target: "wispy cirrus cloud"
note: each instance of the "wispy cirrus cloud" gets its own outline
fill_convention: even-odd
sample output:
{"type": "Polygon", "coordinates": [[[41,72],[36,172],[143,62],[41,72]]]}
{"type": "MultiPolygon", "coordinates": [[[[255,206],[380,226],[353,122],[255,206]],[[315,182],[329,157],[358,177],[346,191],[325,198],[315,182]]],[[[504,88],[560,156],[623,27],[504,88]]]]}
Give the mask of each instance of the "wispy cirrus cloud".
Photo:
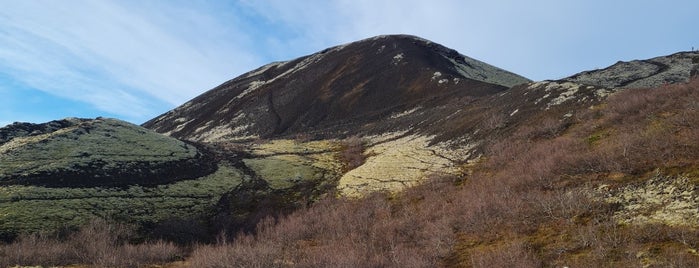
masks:
{"type": "Polygon", "coordinates": [[[153,3],[144,11],[145,6],[126,1],[8,1],[0,12],[0,71],[32,89],[40,90],[66,99],[82,101],[106,112],[139,121],[152,117],[156,113],[179,104],[253,66],[262,63],[255,54],[247,53],[249,49],[244,42],[236,42],[244,39],[245,34],[235,32],[236,28],[224,24],[226,15],[221,13],[217,17],[208,12],[215,12],[211,6],[172,6],[165,2],[153,3]]]}

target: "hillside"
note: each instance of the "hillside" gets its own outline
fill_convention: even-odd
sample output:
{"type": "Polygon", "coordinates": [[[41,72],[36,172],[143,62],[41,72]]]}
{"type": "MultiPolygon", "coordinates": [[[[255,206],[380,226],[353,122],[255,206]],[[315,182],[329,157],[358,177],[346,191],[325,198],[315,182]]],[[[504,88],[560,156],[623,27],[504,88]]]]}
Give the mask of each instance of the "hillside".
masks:
{"type": "Polygon", "coordinates": [[[120,120],[103,118],[91,119],[68,118],[41,124],[15,123],[0,129],[0,238],[9,239],[23,232],[54,231],[64,228],[75,228],[84,224],[94,217],[113,218],[136,223],[156,223],[165,219],[198,217],[212,207],[216,200],[209,199],[220,197],[227,189],[211,189],[209,184],[220,187],[232,184],[238,179],[235,173],[222,169],[217,170],[210,155],[199,146],[186,143],[120,120]],[[199,189],[191,188],[195,184],[200,185],[199,189]]]}
{"type": "Polygon", "coordinates": [[[233,243],[201,247],[193,252],[189,262],[193,267],[242,266],[277,266],[352,267],[378,266],[392,267],[696,267],[699,263],[698,183],[699,179],[699,106],[699,78],[688,83],[647,89],[631,89],[613,94],[597,105],[573,109],[569,121],[542,120],[516,126],[510,135],[495,137],[486,146],[484,156],[470,167],[468,174],[456,177],[433,177],[422,184],[397,194],[377,193],[361,199],[327,198],[306,209],[300,210],[278,221],[263,221],[253,236],[238,235],[233,243]]]}
{"type": "Polygon", "coordinates": [[[249,229],[263,216],[292,210],[327,194],[338,191],[345,195],[360,195],[382,189],[397,191],[435,173],[459,174],[470,148],[455,150],[455,144],[468,141],[443,142],[432,147],[432,137],[442,132],[434,124],[459,110],[461,105],[506,90],[509,86],[530,81],[519,76],[462,55],[455,51],[417,37],[400,35],[376,37],[332,48],[284,63],[273,63],[229,81],[174,110],[145,124],[172,137],[163,136],[142,128],[112,119],[68,119],[39,124],[16,123],[0,130],[3,151],[0,178],[5,192],[3,237],[12,237],[25,231],[54,231],[62,227],[73,228],[95,217],[110,217],[145,228],[147,233],[167,222],[195,222],[190,231],[209,234],[204,239],[210,239],[220,228],[249,229]],[[256,125],[236,134],[242,124],[249,121],[256,125]],[[31,205],[43,208],[32,213],[26,213],[31,205]],[[198,185],[198,188],[180,188],[186,185],[198,185]],[[179,207],[189,207],[184,210],[174,211],[179,207]]]}
{"type": "Polygon", "coordinates": [[[694,266],[699,263],[697,183],[699,179],[698,86],[699,52],[683,52],[646,60],[621,62],[600,70],[585,71],[560,80],[532,81],[416,36],[391,35],[361,40],[288,61],[271,63],[233,79],[140,126],[113,119],[64,119],[41,124],[16,123],[0,129],[0,236],[10,243],[0,246],[0,266],[92,264],[96,266],[132,267],[185,259],[181,265],[196,267],[293,267],[427,267],[437,265],[455,267],[514,267],[694,266]],[[66,247],[96,248],[81,256],[66,247]]]}
{"type": "Polygon", "coordinates": [[[363,135],[402,130],[420,121],[372,124],[424,106],[429,108],[441,105],[458,98],[474,98],[502,91],[514,85],[529,82],[527,79],[468,57],[433,42],[412,36],[394,35],[376,37],[326,49],[317,53],[286,62],[271,63],[227,82],[167,113],[147,122],[143,126],[180,139],[208,142],[246,140],[261,138],[293,137],[301,134],[315,138],[334,138],[338,136],[363,135]]]}

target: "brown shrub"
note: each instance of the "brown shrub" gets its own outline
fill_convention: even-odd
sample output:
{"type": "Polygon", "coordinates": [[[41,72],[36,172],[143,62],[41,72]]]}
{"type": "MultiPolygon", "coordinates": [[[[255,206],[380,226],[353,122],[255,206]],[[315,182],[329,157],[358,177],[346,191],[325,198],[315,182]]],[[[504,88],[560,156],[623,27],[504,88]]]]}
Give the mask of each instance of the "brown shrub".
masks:
{"type": "Polygon", "coordinates": [[[251,235],[241,235],[236,238],[236,243],[227,243],[223,242],[215,245],[204,245],[195,248],[190,256],[189,261],[191,267],[214,268],[237,267],[275,267],[282,266],[283,256],[278,244],[273,241],[262,241],[254,239],[251,235]]]}
{"type": "MultiPolygon", "coordinates": [[[[611,96],[607,102],[607,107],[601,111],[605,115],[596,122],[597,129],[607,129],[609,135],[602,138],[580,158],[580,166],[592,163],[598,171],[609,172],[614,171],[633,174],[641,174],[657,167],[668,167],[694,165],[699,157],[699,146],[697,142],[699,134],[695,126],[699,121],[699,111],[696,106],[699,101],[699,80],[695,79],[688,84],[680,84],[651,89],[637,89],[627,90],[611,96]]],[[[582,128],[577,136],[590,136],[589,129],[582,128]]]]}
{"type": "Polygon", "coordinates": [[[520,267],[524,268],[531,267],[541,267],[542,265],[541,261],[537,259],[528,246],[522,243],[513,242],[513,243],[499,247],[489,248],[478,250],[472,253],[471,258],[471,266],[475,268],[480,267],[488,268],[493,267],[520,267]]]}
{"type": "Polygon", "coordinates": [[[518,131],[513,134],[512,138],[519,139],[528,139],[532,140],[545,139],[549,139],[560,136],[571,124],[568,119],[561,119],[556,117],[548,116],[543,117],[535,120],[536,125],[527,124],[519,128],[518,131]]]}
{"type": "Polygon", "coordinates": [[[194,265],[204,267],[219,267],[214,263],[228,263],[234,266],[243,266],[293,264],[304,267],[327,267],[331,266],[350,267],[380,266],[397,267],[424,267],[437,263],[448,254],[454,241],[453,224],[444,218],[439,209],[423,209],[419,207],[424,203],[418,200],[434,196],[433,191],[418,191],[413,189],[403,197],[395,199],[381,192],[360,200],[328,198],[320,201],[311,207],[291,214],[276,223],[270,220],[262,221],[258,226],[256,236],[239,236],[232,242],[212,247],[199,247],[193,252],[191,261],[194,265]],[[266,263],[259,265],[260,259],[266,259],[266,263]]]}
{"type": "Polygon", "coordinates": [[[500,129],[506,127],[508,123],[509,116],[504,111],[488,111],[483,117],[484,119],[480,122],[480,126],[484,131],[490,131],[500,129]]]}
{"type": "MultiPolygon", "coordinates": [[[[658,266],[696,265],[697,257],[676,248],[697,248],[699,241],[695,230],[668,226],[654,227],[619,226],[611,217],[617,207],[597,200],[590,188],[606,172],[641,173],[651,168],[696,165],[699,157],[696,104],[699,100],[699,83],[695,80],[689,85],[676,85],[650,90],[628,90],[610,98],[605,108],[592,110],[577,117],[574,125],[552,118],[535,125],[519,126],[514,136],[492,138],[485,150],[487,159],[483,165],[467,178],[444,180],[435,179],[395,195],[378,193],[359,200],[327,198],[276,221],[266,220],[259,223],[255,236],[241,235],[228,244],[198,247],[192,254],[192,263],[199,267],[251,266],[351,267],[421,267],[441,265],[484,267],[513,267],[568,266],[593,267],[618,266],[642,266],[637,254],[651,245],[672,245],[653,254],[658,266]],[[606,135],[593,136],[604,130],[606,135]]],[[[482,126],[494,129],[501,128],[507,123],[494,112],[495,117],[483,121],[482,126]]],[[[354,139],[347,148],[349,157],[360,155],[360,140],[354,139]]]]}
{"type": "Polygon", "coordinates": [[[9,267],[17,265],[39,265],[43,266],[56,265],[66,265],[74,263],[75,259],[71,254],[70,248],[60,241],[55,239],[51,239],[45,235],[37,234],[32,234],[19,237],[14,243],[0,246],[0,267],[9,267]]]}
{"type": "Polygon", "coordinates": [[[342,147],[342,151],[340,152],[340,156],[342,160],[345,165],[344,169],[348,171],[360,166],[365,162],[366,156],[364,153],[365,147],[365,143],[363,139],[357,136],[353,136],[346,139],[341,142],[342,147]]]}
{"type": "Polygon", "coordinates": [[[148,242],[136,245],[126,243],[126,239],[132,234],[132,230],[123,225],[115,224],[110,224],[102,220],[93,220],[75,233],[71,234],[65,239],[59,239],[55,237],[37,234],[22,236],[16,241],[10,244],[0,246],[0,267],[41,265],[46,266],[81,264],[95,265],[101,267],[139,267],[146,264],[160,264],[180,259],[183,255],[183,251],[173,243],[159,241],[153,242],[148,242]]]}

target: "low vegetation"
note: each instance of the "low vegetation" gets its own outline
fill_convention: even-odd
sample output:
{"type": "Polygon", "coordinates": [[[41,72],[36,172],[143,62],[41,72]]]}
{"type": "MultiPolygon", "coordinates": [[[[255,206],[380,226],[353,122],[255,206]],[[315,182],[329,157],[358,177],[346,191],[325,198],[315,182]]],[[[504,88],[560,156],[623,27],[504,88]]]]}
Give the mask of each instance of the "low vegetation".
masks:
{"type": "Polygon", "coordinates": [[[487,142],[484,158],[463,177],[437,177],[399,193],[376,193],[360,199],[329,196],[284,216],[271,216],[260,221],[254,230],[231,236],[222,235],[217,243],[197,245],[186,251],[166,242],[150,242],[134,245],[116,235],[109,238],[88,231],[99,228],[89,226],[66,237],[22,236],[14,242],[0,247],[1,265],[60,265],[78,263],[106,266],[135,267],[145,263],[154,264],[177,260],[186,254],[186,265],[193,267],[430,267],[435,265],[457,267],[699,267],[699,226],[693,221],[641,221],[639,217],[661,211],[666,215],[685,214],[688,210],[660,201],[639,211],[630,211],[627,198],[613,198],[651,185],[683,185],[681,196],[697,201],[696,186],[699,181],[699,95],[699,81],[650,89],[626,90],[609,97],[605,103],[577,113],[564,123],[556,113],[549,113],[534,121],[519,123],[513,136],[494,137],[487,142]],[[137,261],[126,263],[109,262],[104,256],[129,256],[134,248],[146,257],[132,257],[137,261]],[[84,258],[67,251],[88,252],[84,258]],[[106,247],[111,254],[99,253],[106,247]]]}
{"type": "Polygon", "coordinates": [[[578,114],[572,125],[558,125],[553,118],[545,119],[546,124],[522,124],[514,137],[491,140],[486,160],[476,167],[472,175],[461,179],[436,179],[398,194],[378,193],[363,199],[328,198],[284,218],[263,221],[258,225],[256,234],[241,234],[234,241],[197,247],[189,259],[194,267],[254,266],[267,267],[279,266],[356,267],[374,266],[423,267],[435,265],[473,267],[538,267],[543,266],[602,267],[606,266],[691,267],[699,265],[699,228],[690,222],[644,223],[622,222],[618,216],[624,213],[624,205],[605,198],[625,186],[645,182],[660,175],[670,178],[686,177],[695,183],[699,180],[699,131],[695,126],[699,123],[699,81],[693,80],[690,84],[668,86],[652,89],[628,90],[612,96],[605,104],[578,114]]]}
{"type": "Polygon", "coordinates": [[[151,225],[163,221],[177,219],[187,219],[209,213],[219,200],[221,196],[240,184],[244,176],[239,170],[222,164],[215,173],[195,180],[186,180],[154,187],[147,187],[135,185],[122,188],[93,187],[89,188],[57,188],[19,185],[0,187],[0,231],[0,238],[7,239],[23,232],[36,232],[80,227],[94,217],[115,219],[143,225],[151,225]]]}
{"type": "MultiPolygon", "coordinates": [[[[64,127],[47,133],[37,134],[21,134],[0,145],[0,185],[31,185],[55,187],[120,187],[134,184],[147,185],[157,185],[210,174],[215,168],[199,149],[193,145],[159,134],[136,125],[113,119],[98,118],[89,120],[70,119],[64,127]]],[[[33,125],[38,129],[42,125],[33,125]]]]}
{"type": "Polygon", "coordinates": [[[343,168],[345,172],[351,170],[360,166],[365,162],[366,158],[365,151],[365,142],[361,138],[356,136],[353,136],[346,139],[342,142],[342,149],[340,153],[340,158],[344,164],[343,168]]]}
{"type": "Polygon", "coordinates": [[[148,264],[164,264],[182,259],[184,253],[183,249],[170,242],[158,241],[133,244],[128,242],[134,230],[125,225],[110,224],[102,220],[93,220],[79,230],[67,235],[51,235],[35,234],[22,236],[13,243],[0,247],[0,267],[27,266],[48,266],[82,264],[98,267],[138,267],[148,264]]]}

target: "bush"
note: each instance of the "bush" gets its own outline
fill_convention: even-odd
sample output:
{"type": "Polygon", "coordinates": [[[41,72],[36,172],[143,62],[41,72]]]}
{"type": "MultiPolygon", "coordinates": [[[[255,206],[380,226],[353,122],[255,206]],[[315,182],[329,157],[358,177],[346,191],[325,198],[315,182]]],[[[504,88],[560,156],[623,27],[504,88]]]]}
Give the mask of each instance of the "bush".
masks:
{"type": "Polygon", "coordinates": [[[359,136],[353,136],[348,138],[341,142],[342,150],[340,153],[340,157],[345,164],[344,169],[348,171],[360,166],[365,163],[366,155],[364,154],[365,146],[364,142],[359,136]]]}
{"type": "MultiPolygon", "coordinates": [[[[592,267],[609,266],[643,266],[642,260],[636,256],[650,245],[661,245],[652,257],[658,266],[693,265],[699,260],[696,256],[671,248],[697,248],[696,233],[681,227],[656,227],[620,226],[611,218],[617,206],[602,202],[591,188],[609,172],[642,173],[652,168],[698,165],[699,153],[697,139],[699,84],[696,80],[688,85],[674,85],[657,89],[629,90],[610,97],[606,105],[565,121],[544,116],[540,124],[521,124],[513,135],[493,138],[485,150],[487,159],[469,177],[456,180],[437,178],[398,194],[377,193],[360,200],[330,197],[275,221],[267,220],[257,225],[256,235],[241,235],[229,243],[199,247],[193,251],[191,262],[198,267],[259,266],[425,267],[430,266],[513,267],[568,266],[592,267]]],[[[344,159],[348,162],[361,163],[362,148],[360,139],[352,138],[347,141],[344,159]]],[[[482,123],[489,128],[501,128],[504,123],[499,116],[482,123]]]]}
{"type": "Polygon", "coordinates": [[[16,241],[10,244],[0,246],[0,267],[21,266],[49,266],[83,264],[105,267],[138,267],[148,264],[162,264],[180,259],[183,255],[183,250],[171,243],[162,241],[148,242],[135,245],[126,242],[131,235],[133,230],[124,225],[110,224],[103,220],[93,220],[76,232],[68,235],[64,240],[54,236],[36,234],[20,236],[16,241]]]}
{"type": "Polygon", "coordinates": [[[486,249],[475,252],[471,257],[471,267],[482,267],[486,268],[493,267],[520,267],[524,268],[531,267],[541,267],[541,261],[537,259],[528,247],[521,243],[512,243],[512,244],[491,249],[486,249]]]}
{"type": "MultiPolygon", "coordinates": [[[[699,247],[697,227],[657,225],[648,226],[620,225],[612,218],[619,206],[602,201],[594,186],[604,183],[622,187],[624,182],[608,179],[610,173],[639,174],[658,168],[696,169],[699,165],[699,89],[699,80],[693,80],[689,85],[672,85],[654,89],[628,90],[610,97],[605,106],[578,117],[587,121],[567,122],[551,119],[538,125],[519,126],[513,135],[493,138],[485,150],[486,159],[466,178],[435,178],[398,194],[376,193],[361,199],[327,197],[309,206],[294,207],[295,211],[266,217],[264,213],[256,216],[254,232],[241,233],[228,240],[224,234],[217,244],[195,246],[188,260],[192,267],[430,267],[434,266],[515,267],[565,266],[576,267],[697,267],[699,259],[691,250],[699,247]]],[[[41,236],[23,236],[17,242],[0,247],[0,265],[63,265],[81,263],[103,266],[134,266],[175,260],[181,251],[169,243],[157,242],[134,245],[127,243],[130,231],[127,227],[94,222],[62,241],[41,236]]],[[[342,155],[349,167],[363,163],[363,142],[357,137],[346,139],[342,155]]],[[[262,211],[272,203],[252,196],[235,197],[255,203],[262,211]]],[[[490,127],[498,127],[500,120],[493,120],[490,127]]]]}

